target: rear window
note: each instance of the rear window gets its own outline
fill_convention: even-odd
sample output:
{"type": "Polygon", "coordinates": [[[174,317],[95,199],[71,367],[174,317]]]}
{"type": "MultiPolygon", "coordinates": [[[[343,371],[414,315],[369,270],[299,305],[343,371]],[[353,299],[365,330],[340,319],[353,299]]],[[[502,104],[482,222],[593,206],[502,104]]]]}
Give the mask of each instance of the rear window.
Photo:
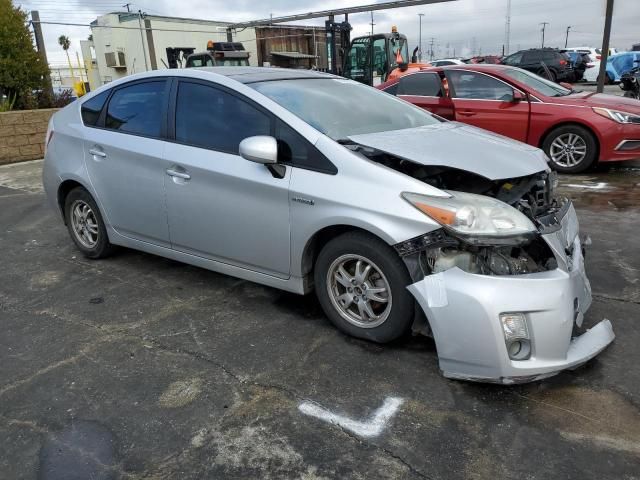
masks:
{"type": "Polygon", "coordinates": [[[81,114],[83,122],[86,126],[96,126],[101,112],[111,90],[107,90],[82,103],[81,114]]]}
{"type": "Polygon", "coordinates": [[[166,99],[164,94],[166,82],[162,80],[135,84],[117,89],[110,99],[104,127],[126,133],[155,137],[160,137],[161,133],[162,114],[163,104],[166,99]]]}
{"type": "Polygon", "coordinates": [[[401,77],[397,91],[397,95],[429,96],[434,97],[441,96],[441,84],[440,77],[435,73],[417,73],[401,77]]]}

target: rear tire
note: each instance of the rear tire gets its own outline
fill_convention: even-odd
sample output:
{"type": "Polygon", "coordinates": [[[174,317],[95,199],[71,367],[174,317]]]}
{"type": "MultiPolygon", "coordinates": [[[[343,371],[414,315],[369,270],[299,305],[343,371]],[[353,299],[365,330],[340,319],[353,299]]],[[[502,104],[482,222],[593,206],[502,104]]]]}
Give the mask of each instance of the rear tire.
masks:
{"type": "Polygon", "coordinates": [[[593,134],[583,127],[578,125],[568,125],[559,127],[550,132],[546,137],[543,143],[542,148],[549,157],[551,161],[550,166],[559,172],[568,173],[579,173],[586,170],[596,163],[598,152],[598,144],[593,134]]]}
{"type": "Polygon", "coordinates": [[[92,259],[97,259],[106,257],[113,253],[116,247],[110,243],[102,216],[95,201],[88,191],[82,187],[76,187],[68,193],[65,199],[64,209],[67,226],[70,235],[77,247],[85,257],[92,259]]]}
{"type": "Polygon", "coordinates": [[[348,232],[333,239],[326,244],[320,253],[314,267],[314,275],[316,294],[325,313],[333,324],[342,331],[352,336],[380,343],[390,342],[406,334],[410,330],[414,316],[415,301],[406,287],[412,282],[405,265],[397,254],[389,245],[372,235],[362,232],[348,232]]]}

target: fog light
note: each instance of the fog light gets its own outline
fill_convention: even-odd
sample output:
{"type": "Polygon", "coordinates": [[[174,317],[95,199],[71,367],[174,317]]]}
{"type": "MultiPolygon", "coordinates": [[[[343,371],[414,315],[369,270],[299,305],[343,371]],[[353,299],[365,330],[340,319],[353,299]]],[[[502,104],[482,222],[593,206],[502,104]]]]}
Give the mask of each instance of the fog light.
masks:
{"type": "Polygon", "coordinates": [[[531,353],[531,346],[527,323],[525,315],[521,313],[506,313],[500,315],[500,319],[509,358],[513,360],[523,360],[529,358],[531,353]]]}

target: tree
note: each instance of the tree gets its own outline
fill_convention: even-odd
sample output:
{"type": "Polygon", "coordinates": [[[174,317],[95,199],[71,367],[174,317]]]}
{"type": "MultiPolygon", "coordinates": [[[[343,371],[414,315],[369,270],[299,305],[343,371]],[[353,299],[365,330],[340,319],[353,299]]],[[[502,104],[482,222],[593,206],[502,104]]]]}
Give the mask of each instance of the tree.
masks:
{"type": "Polygon", "coordinates": [[[33,92],[42,89],[44,84],[44,78],[48,73],[48,67],[34,48],[32,36],[28,27],[27,14],[18,7],[13,6],[11,0],[0,0],[0,98],[4,95],[10,98],[16,98],[16,107],[24,107],[28,105],[29,99],[33,97],[33,92]]]}

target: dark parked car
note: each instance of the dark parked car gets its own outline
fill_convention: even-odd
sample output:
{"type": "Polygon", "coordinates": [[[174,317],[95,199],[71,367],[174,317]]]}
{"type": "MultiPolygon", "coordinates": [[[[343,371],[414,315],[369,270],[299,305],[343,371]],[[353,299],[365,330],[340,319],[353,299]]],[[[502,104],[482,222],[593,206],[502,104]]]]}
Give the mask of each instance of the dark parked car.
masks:
{"type": "Polygon", "coordinates": [[[521,50],[503,59],[503,64],[522,68],[554,81],[573,81],[574,74],[569,57],[565,54],[556,49],[548,48],[535,48],[537,49],[521,50]]]}

